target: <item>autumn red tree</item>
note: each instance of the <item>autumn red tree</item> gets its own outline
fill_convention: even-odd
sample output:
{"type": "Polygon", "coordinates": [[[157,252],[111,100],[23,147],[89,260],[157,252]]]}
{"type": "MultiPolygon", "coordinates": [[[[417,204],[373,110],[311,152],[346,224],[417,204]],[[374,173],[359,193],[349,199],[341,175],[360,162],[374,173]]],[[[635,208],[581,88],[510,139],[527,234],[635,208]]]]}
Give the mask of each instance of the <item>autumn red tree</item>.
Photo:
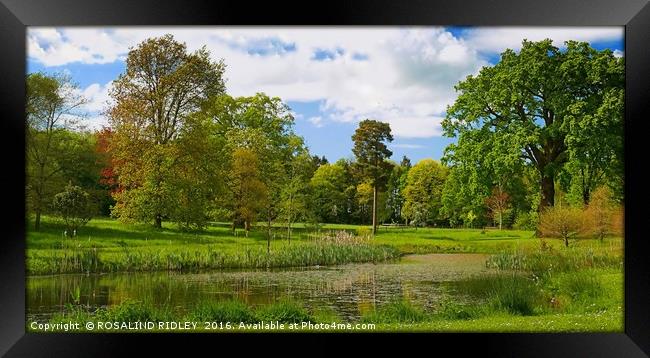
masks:
{"type": "Polygon", "coordinates": [[[113,161],[114,159],[111,154],[110,145],[113,134],[113,132],[110,127],[103,127],[101,130],[96,132],[96,143],[97,163],[101,168],[98,184],[107,192],[101,203],[101,211],[105,214],[110,214],[110,206],[115,203],[112,194],[122,191],[119,185],[118,177],[114,169],[113,161]]]}

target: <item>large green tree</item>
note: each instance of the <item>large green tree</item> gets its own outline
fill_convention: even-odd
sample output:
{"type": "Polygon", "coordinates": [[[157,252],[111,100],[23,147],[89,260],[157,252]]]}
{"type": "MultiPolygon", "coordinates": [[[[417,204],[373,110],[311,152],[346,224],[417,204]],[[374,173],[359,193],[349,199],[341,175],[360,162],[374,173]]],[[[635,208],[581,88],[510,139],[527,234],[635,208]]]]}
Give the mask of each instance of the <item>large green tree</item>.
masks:
{"type": "Polygon", "coordinates": [[[178,189],[172,184],[179,175],[179,161],[187,152],[179,149],[177,143],[190,114],[198,109],[209,98],[225,92],[223,76],[225,68],[223,61],[211,61],[209,52],[204,47],[192,53],[188,52],[185,44],[178,42],[170,35],[147,39],[129,51],[126,60],[126,70],[114,81],[110,94],[115,104],[106,111],[113,129],[112,150],[115,171],[118,176],[122,190],[116,194],[116,204],[114,214],[121,218],[140,221],[152,221],[155,227],[160,228],[164,218],[172,217],[181,203],[174,200],[178,189]]]}
{"type": "Polygon", "coordinates": [[[26,128],[27,190],[28,208],[35,216],[34,228],[39,231],[42,213],[48,210],[54,194],[63,189],[67,180],[63,172],[74,167],[75,158],[74,154],[79,152],[72,150],[66,150],[76,145],[68,130],[81,115],[80,109],[86,101],[82,96],[78,95],[78,89],[68,76],[58,74],[50,75],[42,73],[34,73],[27,76],[26,81],[27,92],[26,101],[26,128]]]}
{"type": "Polygon", "coordinates": [[[403,217],[409,220],[416,225],[420,225],[433,224],[441,218],[440,213],[442,206],[442,193],[447,175],[448,169],[438,162],[431,159],[423,159],[410,169],[407,176],[407,182],[404,191],[404,195],[405,201],[402,210],[403,217]]]}
{"type": "Polygon", "coordinates": [[[387,147],[386,142],[391,142],[393,139],[389,124],[387,123],[367,119],[360,122],[352,138],[354,145],[352,150],[357,160],[356,164],[362,174],[369,180],[373,190],[372,229],[373,236],[376,232],[377,224],[377,200],[378,188],[384,186],[393,165],[386,160],[393,154],[387,147]]]}
{"type": "MultiPolygon", "coordinates": [[[[551,39],[537,42],[523,41],[521,50],[517,52],[509,49],[502,53],[500,61],[495,66],[482,68],[478,75],[470,75],[455,87],[459,94],[454,104],[448,108],[446,117],[442,124],[446,136],[458,137],[458,144],[447,149],[446,157],[451,166],[471,167],[483,163],[488,163],[496,181],[508,172],[517,172],[516,168],[523,165],[534,168],[538,178],[540,197],[538,211],[555,204],[555,181],[574,151],[576,160],[584,160],[574,149],[578,143],[613,141],[607,145],[618,149],[619,136],[599,136],[575,129],[586,122],[596,125],[601,125],[590,119],[597,115],[604,105],[610,107],[604,99],[615,95],[622,89],[623,73],[623,60],[615,57],[610,50],[597,51],[585,43],[568,41],[562,50],[552,45],[551,39]]],[[[616,126],[617,119],[600,115],[599,119],[616,126]]]]}
{"type": "Polygon", "coordinates": [[[280,202],[279,207],[280,213],[287,226],[287,236],[289,243],[291,242],[292,224],[299,220],[309,219],[311,215],[307,212],[308,208],[307,201],[309,197],[309,182],[315,171],[313,158],[302,144],[302,140],[294,138],[294,150],[290,159],[286,164],[286,178],[280,192],[280,202]]]}
{"type": "Polygon", "coordinates": [[[334,164],[324,164],[318,167],[310,181],[311,194],[310,207],[319,222],[342,222],[347,213],[347,202],[346,193],[347,185],[345,168],[338,162],[334,164]]]}

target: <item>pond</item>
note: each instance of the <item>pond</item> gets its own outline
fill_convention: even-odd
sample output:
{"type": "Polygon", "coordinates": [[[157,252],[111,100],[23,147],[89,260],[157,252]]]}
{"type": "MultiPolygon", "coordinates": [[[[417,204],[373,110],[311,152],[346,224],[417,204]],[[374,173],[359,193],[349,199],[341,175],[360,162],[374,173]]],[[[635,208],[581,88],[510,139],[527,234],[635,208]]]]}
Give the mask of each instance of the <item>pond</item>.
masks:
{"type": "Polygon", "coordinates": [[[27,277],[27,321],[47,321],[53,314],[64,311],[66,303],[74,303],[73,294],[78,286],[80,290],[80,303],[94,308],[107,307],[121,303],[128,299],[151,303],[156,306],[170,307],[182,313],[201,301],[237,299],[254,306],[267,304],[287,297],[302,303],[309,309],[320,308],[332,309],[339,317],[349,321],[357,320],[363,313],[389,301],[403,299],[428,307],[434,307],[446,291],[444,284],[486,271],[485,264],[486,255],[477,254],[430,254],[405,256],[399,262],[378,264],[351,264],[329,267],[290,268],[267,270],[245,270],[190,273],[157,272],[151,273],[73,274],[27,277]]]}

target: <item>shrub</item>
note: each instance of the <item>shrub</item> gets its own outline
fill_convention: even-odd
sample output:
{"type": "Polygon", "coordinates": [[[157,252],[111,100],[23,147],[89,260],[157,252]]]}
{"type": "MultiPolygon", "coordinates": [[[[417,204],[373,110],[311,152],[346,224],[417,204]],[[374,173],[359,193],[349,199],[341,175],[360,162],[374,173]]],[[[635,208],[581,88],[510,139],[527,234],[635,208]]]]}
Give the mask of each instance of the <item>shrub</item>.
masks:
{"type": "Polygon", "coordinates": [[[80,187],[69,184],[64,190],[64,191],[55,195],[53,203],[53,208],[57,215],[61,217],[66,227],[66,232],[68,236],[74,236],[78,228],[86,224],[90,219],[92,215],[91,204],[89,194],[82,190],[80,187]]]}
{"type": "Polygon", "coordinates": [[[587,223],[587,228],[588,232],[601,241],[608,235],[614,233],[614,225],[615,216],[617,213],[616,206],[612,198],[612,192],[608,187],[603,186],[598,188],[592,193],[590,201],[585,212],[587,223]]]}
{"type": "Polygon", "coordinates": [[[555,206],[545,210],[540,216],[538,229],[541,235],[547,237],[552,237],[561,238],[564,242],[565,246],[569,247],[569,239],[585,232],[585,216],[582,210],[578,208],[566,206],[555,206]]]}

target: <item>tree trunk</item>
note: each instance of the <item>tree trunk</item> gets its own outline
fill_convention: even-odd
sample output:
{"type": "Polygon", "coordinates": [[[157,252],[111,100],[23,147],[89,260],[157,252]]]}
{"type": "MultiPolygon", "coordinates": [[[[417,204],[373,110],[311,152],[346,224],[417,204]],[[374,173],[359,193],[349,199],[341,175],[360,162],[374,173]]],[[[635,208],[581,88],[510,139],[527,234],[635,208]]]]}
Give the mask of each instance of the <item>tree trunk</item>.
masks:
{"type": "Polygon", "coordinates": [[[545,209],[549,207],[554,207],[554,198],[555,194],[554,179],[552,176],[542,176],[541,181],[541,198],[539,207],[538,212],[541,213],[545,209]]]}
{"type": "Polygon", "coordinates": [[[41,215],[41,211],[39,207],[36,212],[35,222],[34,225],[35,231],[39,231],[40,229],[41,215]]]}
{"type": "Polygon", "coordinates": [[[155,228],[160,229],[162,228],[162,216],[160,214],[156,214],[155,217],[154,222],[154,226],[155,228]]]}
{"type": "Polygon", "coordinates": [[[287,229],[288,230],[287,234],[288,232],[288,242],[290,245],[291,239],[291,224],[289,221],[287,229]]]}
{"type": "Polygon", "coordinates": [[[590,200],[590,193],[589,189],[585,188],[583,188],[582,197],[583,197],[583,201],[584,205],[588,205],[590,200]]]}
{"type": "Polygon", "coordinates": [[[376,221],[376,217],[377,197],[377,190],[376,185],[377,184],[373,185],[373,200],[372,219],[372,231],[373,237],[376,233],[376,229],[377,225],[376,221]]]}
{"type": "Polygon", "coordinates": [[[268,218],[267,231],[267,253],[270,253],[271,233],[271,219],[270,214],[268,218]]]}
{"type": "Polygon", "coordinates": [[[565,247],[569,247],[569,245],[568,236],[565,236],[564,239],[565,247]]]}
{"type": "Polygon", "coordinates": [[[499,215],[499,229],[502,230],[502,213],[500,210],[499,215]]]}

